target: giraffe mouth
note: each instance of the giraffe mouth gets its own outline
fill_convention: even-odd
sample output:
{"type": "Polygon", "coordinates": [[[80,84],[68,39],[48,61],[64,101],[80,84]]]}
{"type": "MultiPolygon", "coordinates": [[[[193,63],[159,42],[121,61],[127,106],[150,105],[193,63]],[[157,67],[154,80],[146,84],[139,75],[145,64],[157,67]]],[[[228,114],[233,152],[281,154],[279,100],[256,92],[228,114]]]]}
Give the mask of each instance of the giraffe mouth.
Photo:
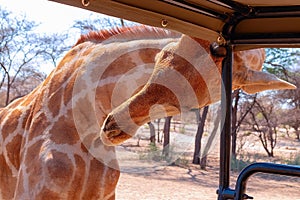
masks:
{"type": "Polygon", "coordinates": [[[100,136],[103,143],[108,146],[114,146],[120,144],[126,140],[132,137],[132,136],[128,134],[121,130],[117,123],[115,121],[112,115],[109,115],[104,122],[102,127],[101,129],[100,136]]]}

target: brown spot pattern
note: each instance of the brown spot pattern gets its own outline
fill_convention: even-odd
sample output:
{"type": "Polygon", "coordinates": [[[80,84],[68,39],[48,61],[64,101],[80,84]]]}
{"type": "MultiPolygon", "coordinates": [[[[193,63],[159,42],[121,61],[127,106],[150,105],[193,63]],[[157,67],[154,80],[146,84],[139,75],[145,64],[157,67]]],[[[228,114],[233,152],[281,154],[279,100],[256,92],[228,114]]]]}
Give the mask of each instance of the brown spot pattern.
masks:
{"type": "Polygon", "coordinates": [[[39,117],[34,119],[35,120],[30,123],[31,124],[29,132],[29,140],[31,140],[35,137],[44,134],[45,129],[50,125],[50,123],[45,114],[43,112],[39,117]]]}
{"type": "Polygon", "coordinates": [[[78,137],[77,131],[73,122],[69,120],[70,118],[70,114],[65,115],[67,116],[61,116],[58,120],[54,125],[52,129],[49,131],[50,137],[51,140],[57,144],[75,144],[79,139],[79,135],[78,137]]]}
{"type": "Polygon", "coordinates": [[[10,143],[8,143],[6,147],[7,151],[8,157],[10,161],[14,166],[17,169],[19,169],[20,165],[20,149],[23,137],[20,135],[18,135],[14,137],[10,143]]]}
{"type": "Polygon", "coordinates": [[[61,106],[62,102],[63,92],[64,88],[59,88],[58,90],[49,97],[48,106],[49,109],[53,116],[54,117],[56,117],[59,113],[61,106]]]}
{"type": "Polygon", "coordinates": [[[1,153],[0,156],[0,189],[2,192],[2,198],[5,199],[11,199],[13,198],[14,190],[16,183],[16,178],[14,178],[12,177],[12,173],[10,169],[5,160],[4,156],[1,153]]]}
{"type": "Polygon", "coordinates": [[[95,199],[100,198],[99,189],[101,182],[101,178],[98,177],[103,177],[103,174],[100,174],[103,172],[104,168],[103,164],[97,160],[95,159],[94,159],[90,161],[90,172],[94,172],[88,174],[87,187],[85,188],[84,195],[83,195],[85,199],[95,199]]]}
{"type": "Polygon", "coordinates": [[[51,160],[51,158],[47,160],[45,164],[48,172],[47,176],[49,180],[47,181],[50,181],[62,189],[66,187],[70,182],[71,181],[74,169],[72,162],[68,157],[67,154],[52,150],[51,152],[53,157],[51,160]]]}
{"type": "Polygon", "coordinates": [[[61,194],[53,191],[52,191],[45,187],[43,187],[43,189],[36,195],[35,199],[38,200],[46,200],[50,199],[48,200],[53,199],[51,200],[58,199],[62,199],[60,195],[61,194]]]}
{"type": "Polygon", "coordinates": [[[78,155],[75,154],[74,156],[75,160],[75,168],[74,175],[75,175],[72,182],[70,189],[71,187],[71,189],[68,193],[69,198],[74,199],[79,199],[82,191],[82,186],[84,183],[84,178],[86,174],[85,167],[85,163],[83,159],[78,155]]]}
{"type": "Polygon", "coordinates": [[[20,116],[22,113],[20,110],[16,109],[14,110],[13,110],[9,116],[9,118],[7,122],[7,123],[4,124],[2,128],[2,135],[4,141],[7,136],[15,131],[19,123],[19,121],[18,121],[20,117],[20,116]]]}

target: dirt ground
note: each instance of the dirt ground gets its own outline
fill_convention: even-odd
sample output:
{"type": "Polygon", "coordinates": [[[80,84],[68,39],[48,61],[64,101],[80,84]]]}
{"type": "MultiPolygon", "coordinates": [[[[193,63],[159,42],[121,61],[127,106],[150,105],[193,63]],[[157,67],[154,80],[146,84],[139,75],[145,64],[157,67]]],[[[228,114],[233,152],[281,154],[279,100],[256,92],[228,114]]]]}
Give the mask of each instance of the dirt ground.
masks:
{"type": "MultiPolygon", "coordinates": [[[[211,200],[216,200],[217,198],[216,190],[218,187],[219,174],[218,169],[211,167],[205,171],[193,166],[189,167],[169,166],[157,166],[154,164],[135,161],[133,162],[127,162],[128,166],[123,169],[117,189],[117,199],[122,200],[172,200],[176,199],[181,200],[192,200],[196,199],[211,200]]],[[[277,176],[259,174],[250,178],[247,187],[247,194],[260,200],[300,200],[300,178],[296,178],[277,176]]],[[[237,178],[238,173],[231,173],[231,188],[234,188],[234,184],[237,178]]]]}
{"type": "MultiPolygon", "coordinates": [[[[185,157],[186,163],[173,165],[162,161],[153,161],[145,158],[145,155],[139,152],[148,147],[148,141],[140,141],[140,147],[135,147],[136,141],[126,144],[122,147],[118,147],[118,155],[121,168],[121,174],[116,193],[116,199],[121,200],[192,200],[216,200],[217,196],[216,191],[218,187],[219,177],[219,169],[218,152],[212,152],[209,156],[207,170],[200,170],[198,166],[190,164],[192,158],[188,156],[185,157]]],[[[254,197],[257,200],[300,200],[300,178],[258,173],[249,179],[247,185],[247,194],[254,197]]],[[[239,172],[231,172],[231,188],[235,188],[235,183],[239,172]]],[[[283,150],[284,154],[289,154],[285,152],[290,149],[298,151],[300,147],[299,143],[294,143],[295,147],[290,148],[284,147],[278,148],[283,150]]]]}

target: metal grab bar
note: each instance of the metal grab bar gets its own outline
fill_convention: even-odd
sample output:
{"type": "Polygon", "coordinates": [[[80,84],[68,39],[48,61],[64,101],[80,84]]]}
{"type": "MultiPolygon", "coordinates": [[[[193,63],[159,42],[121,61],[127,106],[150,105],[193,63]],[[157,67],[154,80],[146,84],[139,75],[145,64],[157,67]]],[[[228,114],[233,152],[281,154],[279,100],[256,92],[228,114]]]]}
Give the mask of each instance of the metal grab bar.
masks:
{"type": "Polygon", "coordinates": [[[259,172],[271,174],[285,175],[290,176],[295,176],[300,177],[300,166],[286,165],[270,163],[253,163],[248,166],[242,170],[242,171],[239,175],[236,183],[235,194],[234,200],[240,200],[244,199],[244,195],[246,190],[246,187],[247,179],[252,175],[259,172]]]}

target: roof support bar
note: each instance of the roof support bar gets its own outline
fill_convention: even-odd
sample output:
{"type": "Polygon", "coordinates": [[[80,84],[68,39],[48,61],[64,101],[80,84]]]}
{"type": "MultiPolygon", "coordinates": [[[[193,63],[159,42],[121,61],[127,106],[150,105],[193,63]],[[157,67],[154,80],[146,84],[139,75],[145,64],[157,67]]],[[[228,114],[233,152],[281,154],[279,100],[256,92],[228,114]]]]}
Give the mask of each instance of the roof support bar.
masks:
{"type": "Polygon", "coordinates": [[[300,6],[288,6],[272,7],[268,6],[270,7],[255,7],[255,16],[252,17],[258,18],[262,18],[271,17],[271,18],[278,17],[299,17],[300,15],[300,6]]]}
{"type": "Polygon", "coordinates": [[[300,44],[300,34],[290,33],[292,34],[273,34],[269,33],[271,34],[255,34],[247,35],[239,36],[241,35],[236,36],[234,35],[231,41],[235,45],[266,45],[264,46],[271,45],[280,45],[289,44],[290,46],[298,44],[300,44]]]}
{"type": "Polygon", "coordinates": [[[223,61],[222,66],[222,78],[223,84],[221,98],[221,111],[222,115],[221,119],[221,123],[222,129],[221,127],[220,148],[220,161],[219,184],[219,188],[217,192],[218,194],[218,200],[223,200],[232,199],[234,194],[231,189],[229,189],[230,170],[230,166],[231,140],[231,105],[232,99],[231,95],[232,91],[232,69],[233,51],[233,47],[230,45],[226,45],[224,46],[226,50],[226,55],[223,61]]]}

